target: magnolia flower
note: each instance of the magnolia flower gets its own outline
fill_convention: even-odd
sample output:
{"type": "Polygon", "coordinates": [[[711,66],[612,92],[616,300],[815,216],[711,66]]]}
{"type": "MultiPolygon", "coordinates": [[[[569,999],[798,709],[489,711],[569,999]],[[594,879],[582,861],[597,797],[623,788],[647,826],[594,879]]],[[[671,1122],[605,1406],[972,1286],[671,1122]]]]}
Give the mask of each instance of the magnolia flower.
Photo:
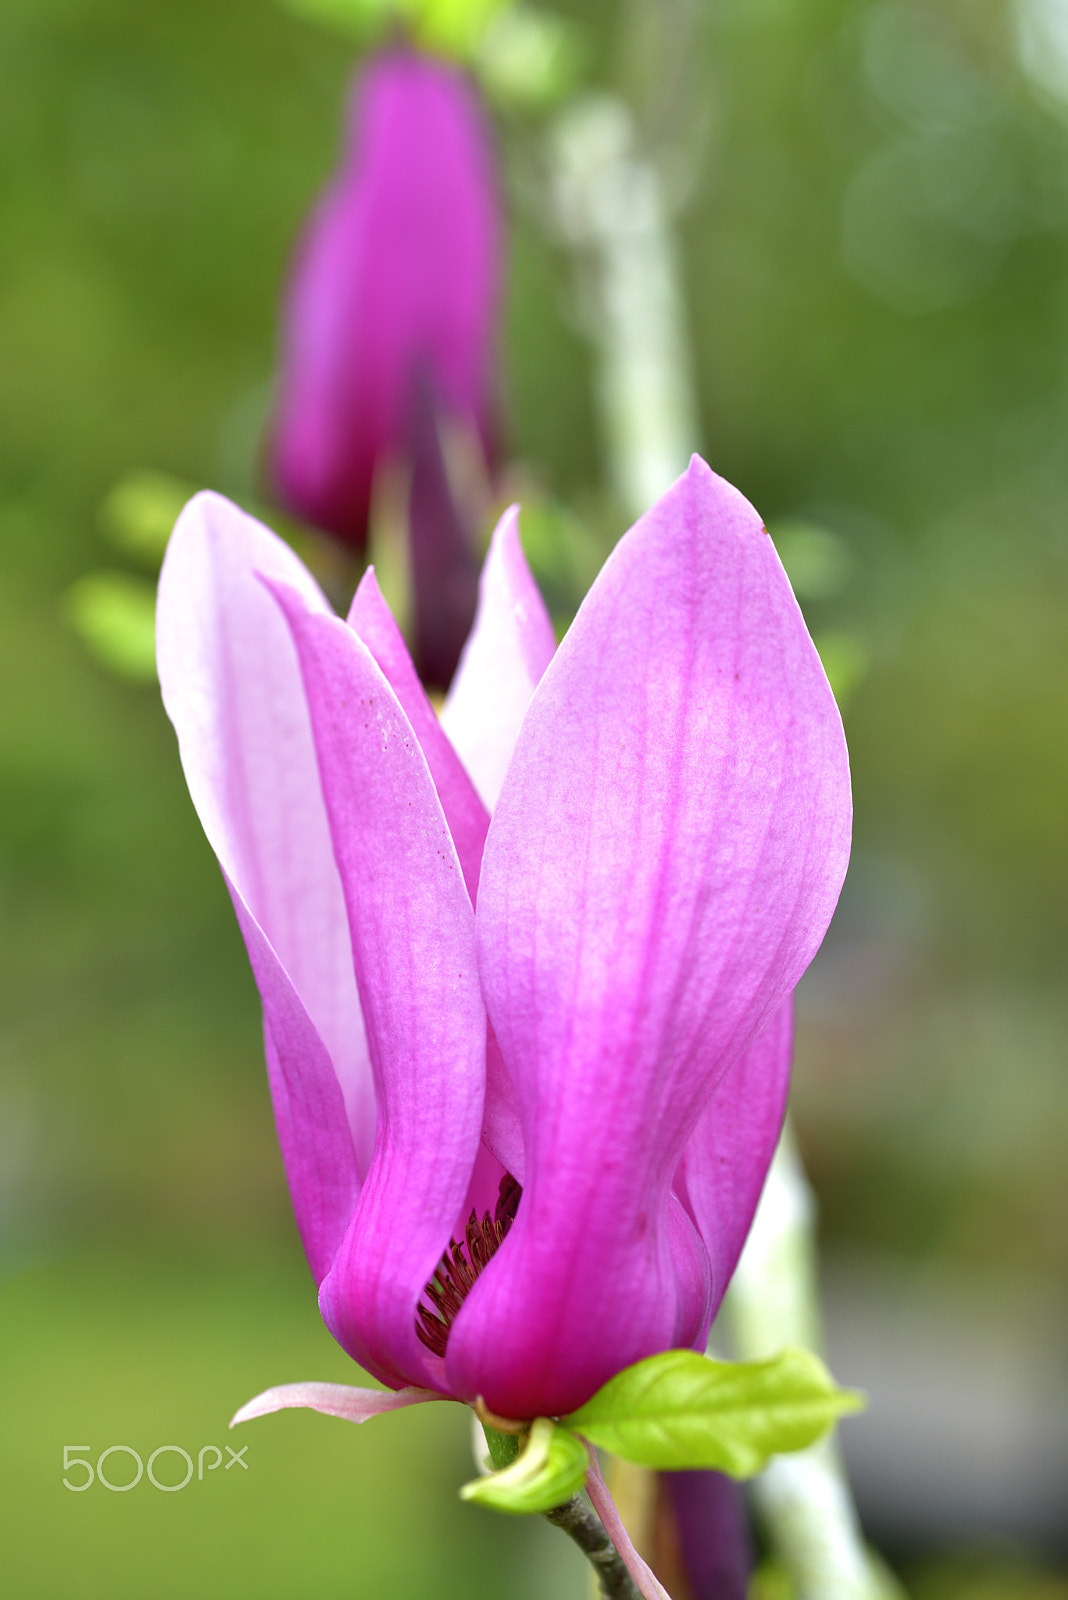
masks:
{"type": "Polygon", "coordinates": [[[492,446],[499,242],[498,204],[491,145],[474,91],[459,72],[439,61],[400,48],[373,58],[353,94],[347,152],[341,171],[320,202],[303,239],[288,295],[279,397],[269,450],[274,484],[284,506],[359,550],[364,549],[374,475],[382,463],[399,462],[415,474],[411,505],[414,586],[423,674],[447,684],[474,613],[477,571],[469,536],[455,508],[441,456],[442,427],[479,435],[487,455],[492,446]]]}
{"type": "MultiPolygon", "coordinates": [[[[158,669],[192,797],[226,878],[262,998],[268,1075],[294,1209],[328,1328],[351,1356],[406,1402],[438,1395],[481,1405],[505,1420],[568,1414],[630,1363],[675,1346],[702,1349],[752,1218],[784,1113],[791,1044],[791,992],[823,938],[846,868],[850,822],[849,772],[839,712],[771,541],[749,503],[698,459],[617,545],[559,648],[522,554],[514,509],[498,524],[482,576],[478,616],[439,722],[369,571],[344,622],[336,616],[286,545],[218,496],[199,495],[180,516],[163,568],[158,607],[158,669]]],[[[309,1385],[258,1406],[305,1403],[353,1416],[330,1386],[309,1385]]]]}

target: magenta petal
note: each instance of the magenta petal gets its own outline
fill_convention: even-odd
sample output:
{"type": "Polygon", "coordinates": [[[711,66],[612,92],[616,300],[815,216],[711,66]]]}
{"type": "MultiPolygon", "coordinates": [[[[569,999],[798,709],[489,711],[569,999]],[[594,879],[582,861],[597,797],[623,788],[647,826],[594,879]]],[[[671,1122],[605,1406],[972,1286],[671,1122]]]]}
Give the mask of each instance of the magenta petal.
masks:
{"type": "MultiPolygon", "coordinates": [[[[489,816],[422,687],[398,626],[381,593],[372,567],[368,569],[358,587],[347,620],[364,641],[388,680],[420,742],[457,849],[469,893],[474,904],[489,816]]],[[[521,1181],[523,1160],[521,1136],[514,1094],[492,1032],[487,1042],[487,1073],[484,1140],[497,1159],[521,1181]]],[[[524,710],[532,691],[532,684],[521,702],[524,710]]]]}
{"type": "Polygon", "coordinates": [[[689,1211],[706,1246],[711,1264],[713,1293],[711,1312],[713,1316],[729,1283],[749,1231],[782,1127],[788,1097],[793,1038],[793,999],[789,995],[747,1050],[732,1064],[716,1088],[686,1146],[674,1186],[689,1211]]]}
{"type": "Polygon", "coordinates": [[[350,1228],[320,1295],[320,1305],[332,1333],[358,1362],[394,1388],[418,1381],[442,1388],[440,1365],[416,1339],[416,1305],[450,1238],[471,1179],[480,1142],[484,1094],[486,1021],[477,978],[473,911],[450,832],[418,739],[381,670],[360,637],[341,621],[316,614],[296,592],[276,584],[273,591],[291,627],[301,664],[329,820],[349,915],[353,953],[380,1114],[374,1154],[350,1228]]]}
{"type": "Polygon", "coordinates": [[[354,92],[346,159],[310,223],[297,258],[288,300],[279,403],[272,431],[273,474],[281,499],[297,514],[359,547],[364,544],[372,481],[377,464],[409,449],[411,386],[420,370],[428,374],[442,410],[480,433],[488,449],[491,440],[499,266],[498,205],[491,141],[473,87],[461,73],[437,60],[403,49],[372,57],[354,92]]]}
{"type": "Polygon", "coordinates": [[[487,806],[493,810],[518,732],[534,691],[555,651],[555,639],[550,618],[522,551],[519,534],[517,505],[504,512],[496,527],[482,571],[476,620],[442,711],[441,722],[487,806]]]}
{"type": "Polygon", "coordinates": [[[793,988],[824,936],[849,857],[850,797],[845,745],[838,710],[773,545],[749,504],[696,457],[688,471],[616,547],[540,684],[523,724],[487,838],[478,904],[479,962],[487,1008],[516,1092],[526,1154],[523,1197],[510,1236],[472,1291],[453,1328],[447,1358],[453,1391],[512,1417],[569,1412],[621,1367],[676,1342],[678,1329],[695,1326],[697,1277],[673,1260],[670,1184],[683,1149],[719,1080],[793,988]]]}
{"type": "Polygon", "coordinates": [[[484,1142],[502,1164],[521,1184],[524,1180],[525,1168],[522,1130],[514,1089],[493,1031],[488,1027],[486,1062],[486,1095],[483,1136],[484,1142]]]}
{"type": "Polygon", "coordinates": [[[381,593],[372,567],[368,569],[357,588],[348,617],[349,624],[359,634],[387,679],[419,741],[452,834],[472,903],[475,899],[489,815],[444,731],[420,682],[400,631],[381,593]]]}
{"type": "Polygon", "coordinates": [[[229,1424],[231,1428],[253,1419],[288,1408],[307,1408],[359,1424],[379,1415],[416,1404],[441,1400],[442,1396],[435,1392],[414,1387],[393,1391],[371,1390],[324,1382],[302,1382],[274,1387],[263,1392],[240,1408],[229,1424]]]}
{"type": "Polygon", "coordinates": [[[325,1274],[350,1218],[359,1186],[359,1163],[370,1161],[375,1119],[372,1085],[352,964],[346,912],[329,833],[299,668],[288,630],[254,571],[266,571],[294,586],[313,610],[329,609],[313,580],[286,545],[219,495],[200,494],[183,510],[170,541],[160,581],[157,617],[157,656],[164,704],[175,727],[191,796],[230,888],[263,1001],[272,1097],[298,1226],[317,1280],[325,1274]]]}

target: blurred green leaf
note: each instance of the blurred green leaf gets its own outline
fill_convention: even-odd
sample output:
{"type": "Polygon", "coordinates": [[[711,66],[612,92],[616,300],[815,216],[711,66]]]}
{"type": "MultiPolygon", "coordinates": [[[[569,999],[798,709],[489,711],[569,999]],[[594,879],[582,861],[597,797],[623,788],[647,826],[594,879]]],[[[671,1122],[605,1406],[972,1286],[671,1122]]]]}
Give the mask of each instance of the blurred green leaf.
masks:
{"type": "Polygon", "coordinates": [[[119,677],[141,683],[155,681],[155,588],[143,579],[119,572],[100,572],[86,575],[68,590],[65,598],[67,614],[75,631],[97,662],[119,677]]]}
{"type": "Polygon", "coordinates": [[[820,1360],[809,1351],[789,1348],[768,1361],[734,1363],[711,1360],[690,1350],[670,1350],[635,1364],[611,1379],[588,1403],[564,1420],[594,1444],[637,1464],[656,1469],[710,1468],[743,1479],[757,1474],[775,1454],[805,1449],[824,1435],[841,1416],[861,1409],[865,1402],[858,1393],[839,1389],[820,1360]]]}
{"type": "Polygon", "coordinates": [[[481,40],[475,63],[488,92],[501,104],[532,108],[548,107],[560,99],[573,87],[580,74],[582,62],[581,40],[574,25],[558,15],[515,4],[497,12],[491,19],[481,40]]]}
{"type": "Polygon", "coordinates": [[[468,58],[476,51],[490,21],[502,8],[504,0],[403,0],[402,8],[409,18],[418,43],[427,48],[468,58]]]}
{"type": "Polygon", "coordinates": [[[753,1575],[747,1593],[747,1600],[797,1600],[797,1590],[786,1568],[773,1558],[763,1562],[753,1575]]]}
{"type": "Polygon", "coordinates": [[[547,1511],[565,1502],[582,1487],[588,1464],[586,1449],[574,1434],[547,1418],[539,1418],[533,1423],[525,1446],[516,1460],[504,1469],[465,1484],[460,1491],[461,1498],[507,1513],[523,1515],[547,1511]]]}
{"type": "Polygon", "coordinates": [[[279,0],[283,7],[302,19],[323,25],[362,40],[400,10],[391,0],[279,0]]]}
{"type": "Polygon", "coordinates": [[[186,503],[197,491],[197,486],[165,473],[147,469],[132,473],[122,479],[107,493],[98,511],[102,533],[114,547],[143,564],[158,569],[171,532],[178,515],[186,503]]]}
{"type": "Polygon", "coordinates": [[[796,595],[801,600],[820,600],[835,597],[845,586],[851,574],[852,559],[848,548],[842,539],[825,528],[801,520],[789,519],[769,526],[769,530],[796,595]]]}
{"type": "Polygon", "coordinates": [[[490,19],[504,6],[505,0],[282,0],[283,5],[298,16],[326,25],[359,39],[366,39],[393,22],[403,23],[421,47],[447,55],[469,58],[476,52],[490,19]]]}
{"type": "Polygon", "coordinates": [[[831,630],[819,634],[814,641],[840,709],[845,707],[857,687],[867,674],[870,660],[865,645],[855,634],[844,630],[831,630]]]}

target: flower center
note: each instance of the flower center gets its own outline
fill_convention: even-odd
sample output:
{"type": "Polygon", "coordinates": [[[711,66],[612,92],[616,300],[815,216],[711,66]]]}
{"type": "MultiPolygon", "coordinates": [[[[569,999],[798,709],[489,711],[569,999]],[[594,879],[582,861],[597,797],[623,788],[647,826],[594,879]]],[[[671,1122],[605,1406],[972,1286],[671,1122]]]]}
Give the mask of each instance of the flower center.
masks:
{"type": "Polygon", "coordinates": [[[500,1246],[514,1219],[522,1192],[521,1186],[509,1172],[500,1181],[498,1200],[492,1215],[486,1210],[480,1221],[475,1210],[471,1211],[461,1240],[452,1239],[424,1293],[435,1309],[420,1302],[417,1306],[416,1333],[421,1342],[436,1355],[444,1357],[451,1326],[466,1296],[481,1272],[500,1246]]]}

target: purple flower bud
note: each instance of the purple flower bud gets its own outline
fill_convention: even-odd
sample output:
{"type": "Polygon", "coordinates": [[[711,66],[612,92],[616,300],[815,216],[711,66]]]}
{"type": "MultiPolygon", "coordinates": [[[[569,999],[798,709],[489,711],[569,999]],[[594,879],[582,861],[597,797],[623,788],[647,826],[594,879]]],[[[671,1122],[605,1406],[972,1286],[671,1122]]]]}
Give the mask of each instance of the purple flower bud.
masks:
{"type": "MultiPolygon", "coordinates": [[[[351,106],[347,147],[340,171],[320,201],[300,246],[287,298],[280,389],[270,444],[271,472],[278,497],[290,511],[355,548],[364,549],[374,474],[385,461],[411,462],[427,392],[439,417],[477,433],[488,456],[491,452],[500,245],[496,179],[489,135],[473,89],[457,70],[407,49],[395,49],[374,58],[356,85],[351,106]]],[[[462,643],[474,605],[459,630],[462,643]]]]}
{"type": "Polygon", "coordinates": [[[755,1561],[743,1490],[740,1485],[722,1473],[711,1471],[679,1471],[660,1475],[674,1518],[679,1557],[687,1579],[692,1600],[745,1600],[755,1561]]]}

